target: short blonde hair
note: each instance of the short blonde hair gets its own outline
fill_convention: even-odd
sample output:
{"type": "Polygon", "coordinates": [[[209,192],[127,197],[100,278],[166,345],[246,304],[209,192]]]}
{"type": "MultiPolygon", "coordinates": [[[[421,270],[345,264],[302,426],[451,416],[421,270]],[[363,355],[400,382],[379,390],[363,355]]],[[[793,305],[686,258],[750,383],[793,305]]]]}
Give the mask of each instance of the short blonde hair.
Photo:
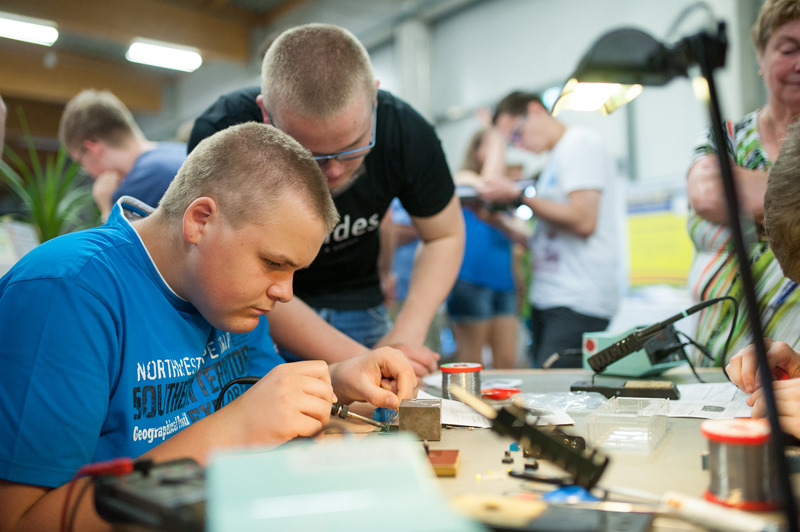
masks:
{"type": "Polygon", "coordinates": [[[474,133],[469,142],[467,148],[461,167],[461,170],[471,171],[477,174],[481,174],[483,163],[480,159],[479,154],[480,148],[487,130],[486,128],[481,128],[474,133]]]}
{"type": "Polygon", "coordinates": [[[764,225],[769,244],[786,277],[796,282],[800,282],[800,124],[796,123],[790,127],[779,155],[770,171],[764,202],[764,225]]]}
{"type": "Polygon", "coordinates": [[[190,204],[199,197],[210,197],[216,201],[226,220],[236,228],[250,222],[268,220],[275,204],[289,193],[299,194],[309,209],[324,222],[326,233],[332,231],[339,217],[322,172],[310,153],[292,138],[273,127],[261,123],[249,122],[224,129],[205,139],[190,153],[159,203],[158,212],[167,218],[181,219],[190,204]]]}
{"type": "Polygon", "coordinates": [[[286,107],[304,116],[319,118],[329,118],[339,113],[357,97],[364,95],[373,100],[376,93],[374,76],[368,52],[353,34],[343,28],[334,25],[313,23],[295,27],[280,34],[267,49],[262,65],[262,95],[267,108],[286,107]]]}
{"type": "Polygon", "coordinates": [[[751,36],[758,55],[762,55],[770,38],[775,30],[784,24],[791,21],[800,19],[800,0],[766,0],[759,11],[758,17],[751,30],[751,36]]]}
{"type": "Polygon", "coordinates": [[[92,89],[82,91],[68,102],[61,117],[58,136],[61,143],[70,151],[80,150],[85,140],[102,141],[112,146],[119,146],[126,140],[132,137],[144,138],[141,131],[128,108],[113,94],[107,90],[99,91],[92,89]]]}

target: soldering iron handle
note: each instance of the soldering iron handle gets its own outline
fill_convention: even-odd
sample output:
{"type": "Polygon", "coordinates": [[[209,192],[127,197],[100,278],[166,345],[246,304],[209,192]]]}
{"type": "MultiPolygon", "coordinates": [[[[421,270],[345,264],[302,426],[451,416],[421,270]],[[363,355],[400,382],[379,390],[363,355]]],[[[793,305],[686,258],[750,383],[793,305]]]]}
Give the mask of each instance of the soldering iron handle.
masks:
{"type": "Polygon", "coordinates": [[[347,417],[349,409],[348,406],[337,402],[332,404],[331,412],[331,416],[338,417],[344,419],[347,417]]]}
{"type": "Polygon", "coordinates": [[[674,514],[695,524],[707,526],[716,530],[724,530],[734,532],[780,532],[782,528],[779,523],[758,515],[720,506],[696,497],[692,497],[676,492],[666,492],[661,499],[661,503],[666,512],[674,514]]]}

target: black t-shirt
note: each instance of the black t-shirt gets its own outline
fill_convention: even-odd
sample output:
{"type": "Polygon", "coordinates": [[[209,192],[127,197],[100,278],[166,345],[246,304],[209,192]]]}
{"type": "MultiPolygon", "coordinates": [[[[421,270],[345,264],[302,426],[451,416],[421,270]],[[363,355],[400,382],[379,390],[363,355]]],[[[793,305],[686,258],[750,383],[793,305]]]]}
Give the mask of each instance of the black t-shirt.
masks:
{"type": "MultiPolygon", "coordinates": [[[[310,268],[296,272],[294,279],[294,293],[313,307],[347,310],[362,309],[378,305],[383,301],[377,270],[377,260],[379,249],[379,224],[393,198],[398,197],[406,210],[413,216],[426,217],[439,213],[451,200],[455,189],[440,142],[432,126],[407,104],[385,91],[378,91],[376,144],[364,160],[365,173],[333,200],[342,219],[326,239],[310,268]]],[[[189,140],[189,152],[204,138],[229,126],[250,121],[263,122],[262,112],[255,101],[261,89],[252,87],[223,95],[196,120],[189,140]]]]}

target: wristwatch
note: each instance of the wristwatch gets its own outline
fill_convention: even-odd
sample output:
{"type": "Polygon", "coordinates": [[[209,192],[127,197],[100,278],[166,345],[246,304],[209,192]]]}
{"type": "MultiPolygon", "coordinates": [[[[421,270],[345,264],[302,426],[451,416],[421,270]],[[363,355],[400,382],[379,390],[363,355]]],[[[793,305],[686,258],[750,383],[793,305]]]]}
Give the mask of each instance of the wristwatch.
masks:
{"type": "Polygon", "coordinates": [[[529,185],[521,191],[516,203],[517,203],[517,206],[521,206],[526,198],[532,198],[536,196],[536,189],[534,185],[529,185]]]}

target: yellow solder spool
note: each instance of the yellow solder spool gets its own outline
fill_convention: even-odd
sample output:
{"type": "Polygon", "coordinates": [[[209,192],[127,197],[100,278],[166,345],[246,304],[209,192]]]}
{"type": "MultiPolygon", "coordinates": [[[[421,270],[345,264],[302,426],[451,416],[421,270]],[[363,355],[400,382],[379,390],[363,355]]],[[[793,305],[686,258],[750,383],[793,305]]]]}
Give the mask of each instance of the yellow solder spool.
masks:
{"type": "Polygon", "coordinates": [[[770,427],[766,420],[741,418],[722,420],[706,420],[701,425],[701,432],[707,438],[709,447],[708,463],[710,474],[710,484],[704,499],[726,506],[749,511],[770,511],[780,507],[774,462],[769,451],[770,427]]]}

